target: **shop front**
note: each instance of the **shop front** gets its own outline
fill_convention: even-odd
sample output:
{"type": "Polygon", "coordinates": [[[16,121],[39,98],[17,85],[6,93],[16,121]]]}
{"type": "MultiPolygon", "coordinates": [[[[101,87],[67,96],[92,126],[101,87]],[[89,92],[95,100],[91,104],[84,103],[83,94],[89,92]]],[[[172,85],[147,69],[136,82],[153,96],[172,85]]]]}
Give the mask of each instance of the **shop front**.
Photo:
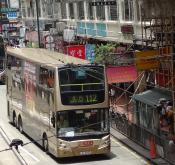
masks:
{"type": "MultiPolygon", "coordinates": [[[[158,137],[165,136],[166,136],[171,133],[171,129],[170,129],[173,124],[173,122],[172,117],[170,121],[170,116],[173,117],[169,114],[173,111],[170,110],[172,106],[172,101],[171,92],[157,88],[154,88],[138,94],[133,95],[134,105],[134,112],[135,124],[141,128],[142,128],[151,134],[158,137]]],[[[141,143],[147,147],[149,148],[149,143],[150,137],[145,137],[145,136],[140,139],[142,139],[141,143]]]]}

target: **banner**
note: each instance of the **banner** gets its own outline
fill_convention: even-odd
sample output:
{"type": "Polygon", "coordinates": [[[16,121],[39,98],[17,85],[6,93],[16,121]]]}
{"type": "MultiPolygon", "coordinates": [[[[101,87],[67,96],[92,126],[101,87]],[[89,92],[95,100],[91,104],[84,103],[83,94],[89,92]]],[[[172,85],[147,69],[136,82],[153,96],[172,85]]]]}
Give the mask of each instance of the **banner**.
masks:
{"type": "Polygon", "coordinates": [[[146,70],[155,69],[159,68],[160,63],[157,57],[159,53],[158,54],[158,50],[151,50],[147,51],[137,52],[135,54],[135,60],[136,66],[138,70],[146,70]]]}
{"type": "Polygon", "coordinates": [[[108,82],[108,84],[117,83],[132,82],[136,80],[137,78],[137,74],[138,76],[137,70],[135,66],[109,66],[111,67],[107,67],[106,70],[108,82]]]}
{"type": "Polygon", "coordinates": [[[85,45],[86,55],[86,60],[89,60],[92,64],[94,62],[95,58],[95,45],[91,44],[87,44],[85,45]]]}
{"type": "Polygon", "coordinates": [[[73,45],[65,47],[65,53],[71,56],[76,57],[81,59],[85,59],[85,45],[73,45]]]}

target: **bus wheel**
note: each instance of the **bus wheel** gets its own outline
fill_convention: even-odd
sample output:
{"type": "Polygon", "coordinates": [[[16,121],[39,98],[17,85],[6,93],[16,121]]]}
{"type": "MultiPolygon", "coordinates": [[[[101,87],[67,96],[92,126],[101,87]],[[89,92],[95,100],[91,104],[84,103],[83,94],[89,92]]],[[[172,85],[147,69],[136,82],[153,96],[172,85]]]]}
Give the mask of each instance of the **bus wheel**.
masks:
{"type": "Polygon", "coordinates": [[[19,117],[18,124],[18,128],[21,134],[22,132],[23,134],[23,125],[21,117],[19,117]]]}
{"type": "Polygon", "coordinates": [[[43,137],[43,149],[46,153],[48,150],[48,139],[46,134],[44,134],[43,137]]]}
{"type": "Polygon", "coordinates": [[[16,127],[17,127],[17,123],[16,114],[14,112],[13,117],[13,123],[12,124],[16,127]]]}

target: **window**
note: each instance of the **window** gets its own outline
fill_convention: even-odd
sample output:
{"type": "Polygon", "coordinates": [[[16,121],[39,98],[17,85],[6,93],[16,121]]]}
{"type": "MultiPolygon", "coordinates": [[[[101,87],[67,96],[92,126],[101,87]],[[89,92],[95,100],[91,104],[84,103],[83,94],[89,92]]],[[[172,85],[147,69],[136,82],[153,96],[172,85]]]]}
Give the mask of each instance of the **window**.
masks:
{"type": "Polygon", "coordinates": [[[108,6],[108,11],[109,15],[108,13],[109,17],[109,20],[118,20],[118,13],[119,15],[118,10],[118,4],[114,5],[108,6]]]}
{"type": "Polygon", "coordinates": [[[85,2],[81,1],[77,3],[78,9],[78,19],[80,19],[80,20],[85,18],[84,13],[84,3],[85,2]]]}
{"type": "Polygon", "coordinates": [[[35,4],[36,6],[35,1],[32,0],[30,3],[31,10],[32,16],[32,17],[36,16],[34,15],[35,13],[35,4]]]}
{"type": "Polygon", "coordinates": [[[22,14],[23,17],[27,17],[26,16],[25,3],[25,1],[21,1],[22,14]]]}
{"type": "Polygon", "coordinates": [[[54,4],[54,15],[58,15],[59,11],[59,4],[60,3],[56,2],[54,4]]]}
{"type": "Polygon", "coordinates": [[[69,15],[70,19],[74,19],[75,18],[74,15],[74,3],[69,3],[69,15]]]}
{"type": "MultiPolygon", "coordinates": [[[[105,20],[105,6],[96,6],[96,15],[98,20],[105,20]]],[[[102,2],[105,0],[101,0],[102,2]]]]}
{"type": "Polygon", "coordinates": [[[95,7],[90,5],[89,3],[94,1],[91,1],[93,0],[89,1],[88,6],[88,19],[93,20],[94,20],[94,16],[95,12],[94,14],[95,8],[95,7]]]}
{"type": "Polygon", "coordinates": [[[47,1],[47,7],[46,8],[48,16],[53,16],[53,1],[49,0],[51,1],[47,1]]]}
{"type": "Polygon", "coordinates": [[[54,72],[55,71],[44,68],[40,67],[39,79],[39,83],[46,88],[53,88],[54,86],[54,72]]]}
{"type": "Polygon", "coordinates": [[[62,2],[61,5],[61,13],[62,19],[67,19],[66,7],[66,3],[64,2],[62,2]]]}
{"type": "Polygon", "coordinates": [[[123,20],[128,21],[132,21],[133,19],[133,0],[125,0],[123,1],[122,2],[122,7],[123,11],[122,16],[123,16],[123,20]]]}
{"type": "Polygon", "coordinates": [[[141,21],[141,16],[140,18],[141,14],[140,11],[140,7],[138,1],[136,1],[136,5],[137,15],[137,21],[141,21]]]}

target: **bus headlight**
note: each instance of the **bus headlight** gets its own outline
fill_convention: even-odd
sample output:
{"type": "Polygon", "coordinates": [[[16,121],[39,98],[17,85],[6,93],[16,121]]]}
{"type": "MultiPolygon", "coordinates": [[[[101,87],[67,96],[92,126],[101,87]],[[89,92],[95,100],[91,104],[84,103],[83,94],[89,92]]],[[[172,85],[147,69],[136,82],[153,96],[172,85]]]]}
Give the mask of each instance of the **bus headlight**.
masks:
{"type": "Polygon", "coordinates": [[[99,148],[100,149],[107,147],[110,145],[110,135],[108,135],[102,138],[100,143],[99,148]]]}
{"type": "Polygon", "coordinates": [[[58,144],[58,148],[61,149],[70,149],[69,144],[65,141],[60,140],[62,141],[60,141],[59,139],[58,144]]]}

